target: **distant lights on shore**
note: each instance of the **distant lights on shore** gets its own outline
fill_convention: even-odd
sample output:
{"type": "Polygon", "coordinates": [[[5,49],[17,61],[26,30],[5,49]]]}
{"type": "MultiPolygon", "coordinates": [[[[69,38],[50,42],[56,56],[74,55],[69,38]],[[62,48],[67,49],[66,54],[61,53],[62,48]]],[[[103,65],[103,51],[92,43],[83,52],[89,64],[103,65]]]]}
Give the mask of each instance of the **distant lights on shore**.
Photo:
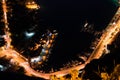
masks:
{"type": "Polygon", "coordinates": [[[40,6],[33,0],[26,0],[25,4],[26,8],[30,9],[31,10],[36,10],[40,8],[40,6]]]}
{"type": "Polygon", "coordinates": [[[25,36],[28,38],[30,38],[34,36],[35,34],[35,32],[25,32],[25,36]]]}

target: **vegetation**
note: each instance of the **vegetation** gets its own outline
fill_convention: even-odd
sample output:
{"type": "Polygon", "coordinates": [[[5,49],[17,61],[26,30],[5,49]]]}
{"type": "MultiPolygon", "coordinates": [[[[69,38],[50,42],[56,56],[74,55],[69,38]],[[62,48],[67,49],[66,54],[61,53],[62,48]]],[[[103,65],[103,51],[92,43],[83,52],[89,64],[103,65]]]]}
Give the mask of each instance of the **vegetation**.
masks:
{"type": "MultiPolygon", "coordinates": [[[[99,72],[101,73],[97,72],[96,75],[98,73],[101,79],[102,80],[120,80],[120,64],[117,65],[117,67],[116,65],[114,69],[110,74],[106,72],[99,72]]],[[[79,75],[79,71],[75,70],[73,70],[70,72],[70,76],[68,77],[64,76],[64,77],[57,78],[55,75],[51,76],[51,80],[91,80],[89,79],[84,79],[83,75],[84,77],[84,71],[80,77],[79,75]]]]}

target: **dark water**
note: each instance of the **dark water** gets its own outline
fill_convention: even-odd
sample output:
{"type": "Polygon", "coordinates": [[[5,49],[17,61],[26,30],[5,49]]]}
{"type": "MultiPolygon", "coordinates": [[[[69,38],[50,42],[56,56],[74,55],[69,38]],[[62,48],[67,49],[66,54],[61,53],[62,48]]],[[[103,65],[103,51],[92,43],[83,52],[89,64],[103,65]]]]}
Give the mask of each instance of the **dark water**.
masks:
{"type": "MultiPolygon", "coordinates": [[[[85,21],[88,21],[88,23],[93,24],[94,24],[94,29],[97,31],[102,31],[106,26],[115,12],[116,6],[112,3],[106,0],[100,0],[96,1],[94,0],[90,1],[88,0],[84,1],[76,0],[64,0],[66,1],[60,0],[56,0],[58,1],[52,0],[53,1],[38,0],[37,2],[41,7],[39,10],[35,11],[30,11],[26,9],[23,5],[17,4],[13,4],[13,16],[10,20],[11,22],[10,24],[11,30],[13,33],[13,37],[14,41],[13,44],[18,45],[27,44],[26,42],[29,42],[29,40],[26,40],[23,34],[24,32],[24,31],[28,30],[34,26],[37,26],[32,30],[34,31],[38,34],[44,33],[46,29],[55,29],[57,30],[59,34],[57,38],[48,62],[47,64],[51,65],[52,67],[55,66],[62,65],[76,58],[77,55],[86,50],[87,51],[90,45],[93,38],[94,38],[93,34],[85,33],[80,32],[81,27],[84,25],[85,21]],[[16,38],[16,34],[18,35],[16,38]]],[[[29,43],[28,44],[25,48],[24,49],[28,47],[29,43]]],[[[20,48],[20,46],[17,47],[20,48]]]]}
{"type": "Polygon", "coordinates": [[[59,34],[57,38],[48,62],[47,65],[54,68],[59,67],[64,64],[72,60],[77,59],[77,57],[76,56],[84,51],[86,51],[88,50],[92,40],[95,38],[92,34],[80,32],[81,27],[82,27],[87,20],[89,24],[94,24],[94,27],[95,31],[101,31],[105,28],[112,17],[116,9],[116,6],[112,3],[111,3],[107,0],[48,0],[50,1],[42,0],[37,0],[38,4],[42,7],[39,10],[35,11],[31,11],[27,9],[17,1],[11,0],[11,4],[13,9],[12,15],[13,13],[13,17],[9,18],[10,25],[11,31],[13,34],[12,39],[13,37],[13,45],[15,45],[18,49],[22,48],[23,49],[27,49],[31,40],[26,38],[24,35],[24,32],[29,30],[29,29],[33,28],[33,31],[35,31],[37,35],[40,34],[44,33],[46,30],[47,29],[55,29],[57,30],[59,34]],[[24,46],[24,47],[21,46],[25,45],[24,46]]]}

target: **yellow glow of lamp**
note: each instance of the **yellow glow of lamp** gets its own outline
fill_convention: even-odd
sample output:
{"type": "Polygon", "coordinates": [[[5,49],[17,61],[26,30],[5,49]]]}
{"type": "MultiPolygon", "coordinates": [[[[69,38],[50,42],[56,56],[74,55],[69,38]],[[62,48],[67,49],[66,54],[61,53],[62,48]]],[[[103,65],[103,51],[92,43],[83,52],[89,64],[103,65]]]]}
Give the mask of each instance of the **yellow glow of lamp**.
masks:
{"type": "Polygon", "coordinates": [[[41,7],[33,1],[27,1],[26,4],[25,4],[28,9],[33,9],[31,10],[38,9],[41,7]]]}

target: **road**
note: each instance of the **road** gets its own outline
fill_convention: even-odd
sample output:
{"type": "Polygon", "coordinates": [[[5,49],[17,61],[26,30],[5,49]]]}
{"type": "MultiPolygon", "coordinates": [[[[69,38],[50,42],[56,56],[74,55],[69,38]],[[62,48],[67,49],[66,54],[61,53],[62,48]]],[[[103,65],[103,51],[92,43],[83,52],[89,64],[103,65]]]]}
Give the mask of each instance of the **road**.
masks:
{"type": "Polygon", "coordinates": [[[118,10],[109,24],[108,27],[107,27],[102,35],[98,44],[94,50],[91,55],[88,59],[86,63],[88,63],[92,60],[94,59],[98,59],[104,54],[109,52],[108,48],[107,50],[107,45],[112,43],[112,40],[113,42],[115,38],[118,33],[119,33],[120,29],[120,8],[118,8],[118,10]]]}

